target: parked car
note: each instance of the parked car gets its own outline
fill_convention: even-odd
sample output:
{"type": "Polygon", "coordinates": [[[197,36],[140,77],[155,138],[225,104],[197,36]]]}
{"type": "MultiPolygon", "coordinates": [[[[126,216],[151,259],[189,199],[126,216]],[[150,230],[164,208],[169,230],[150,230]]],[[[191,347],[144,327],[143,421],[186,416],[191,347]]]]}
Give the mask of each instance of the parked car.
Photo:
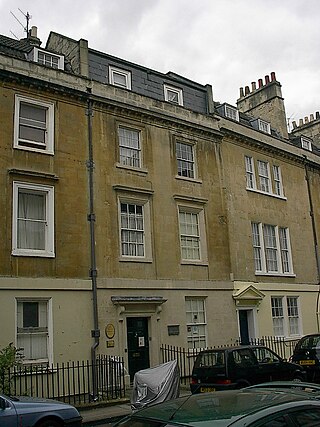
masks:
{"type": "Polygon", "coordinates": [[[320,399],[320,385],[315,383],[308,382],[294,381],[272,381],[270,382],[256,384],[252,386],[247,387],[246,389],[261,388],[266,388],[287,389],[291,389],[302,390],[307,392],[313,394],[313,396],[319,396],[320,399]]]}
{"type": "Polygon", "coordinates": [[[320,425],[320,400],[307,392],[298,390],[261,388],[257,388],[236,390],[218,391],[214,393],[204,393],[187,396],[158,404],[135,412],[117,423],[115,427],[177,427],[181,426],[196,427],[225,427],[229,426],[236,427],[295,427],[299,426],[308,427],[320,425]]]}
{"type": "Polygon", "coordinates": [[[291,359],[294,363],[298,363],[305,369],[306,373],[306,378],[310,381],[316,382],[320,382],[320,334],[311,334],[305,336],[300,339],[296,345],[291,359]]]}
{"type": "Polygon", "coordinates": [[[305,376],[305,371],[301,366],[287,361],[268,348],[263,346],[238,346],[215,349],[201,351],[197,356],[193,367],[191,383],[190,385],[192,393],[206,392],[219,390],[236,389],[263,382],[281,380],[304,380],[305,376]]]}
{"type": "Polygon", "coordinates": [[[54,400],[26,397],[9,397],[4,395],[0,395],[0,426],[7,427],[25,427],[78,427],[82,425],[82,418],[76,408],[71,405],[54,400]]]}

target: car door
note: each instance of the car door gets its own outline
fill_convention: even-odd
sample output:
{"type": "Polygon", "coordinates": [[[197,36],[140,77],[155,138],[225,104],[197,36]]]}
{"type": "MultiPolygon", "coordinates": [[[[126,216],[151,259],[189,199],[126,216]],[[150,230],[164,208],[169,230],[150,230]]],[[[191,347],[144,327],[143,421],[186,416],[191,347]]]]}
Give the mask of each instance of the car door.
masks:
{"type": "Polygon", "coordinates": [[[289,378],[283,378],[290,373],[283,372],[283,363],[281,358],[275,353],[269,349],[265,347],[258,347],[253,349],[258,362],[259,368],[259,372],[258,374],[260,382],[274,381],[284,379],[291,379],[289,378]]]}
{"type": "Polygon", "coordinates": [[[0,426],[11,427],[17,427],[18,423],[17,416],[15,408],[11,402],[11,401],[7,399],[4,396],[0,396],[0,426]]]}
{"type": "Polygon", "coordinates": [[[233,367],[231,376],[233,381],[237,383],[242,386],[256,384],[256,373],[258,369],[257,361],[255,356],[251,349],[245,347],[242,349],[233,350],[231,354],[232,354],[233,367]]]}

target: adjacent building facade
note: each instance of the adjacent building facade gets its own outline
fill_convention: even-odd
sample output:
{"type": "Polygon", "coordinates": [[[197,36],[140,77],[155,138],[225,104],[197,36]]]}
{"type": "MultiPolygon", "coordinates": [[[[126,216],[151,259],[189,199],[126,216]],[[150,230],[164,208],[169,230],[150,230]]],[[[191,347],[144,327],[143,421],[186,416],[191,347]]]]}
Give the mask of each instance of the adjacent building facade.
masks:
{"type": "Polygon", "coordinates": [[[214,102],[211,85],[200,85],[171,72],[163,74],[89,48],[85,40],[76,41],[55,33],[50,34],[45,48],[41,48],[34,26],[27,38],[19,42],[0,35],[0,109],[2,120],[0,135],[1,234],[0,261],[1,323],[6,326],[1,335],[0,348],[11,342],[24,349],[25,363],[54,363],[95,357],[97,353],[123,356],[131,378],[136,371],[161,362],[160,346],[164,344],[190,348],[198,348],[248,340],[266,335],[283,336],[291,340],[318,329],[319,268],[317,238],[319,230],[319,114],[288,132],[281,87],[274,74],[242,90],[236,106],[214,102]]]}

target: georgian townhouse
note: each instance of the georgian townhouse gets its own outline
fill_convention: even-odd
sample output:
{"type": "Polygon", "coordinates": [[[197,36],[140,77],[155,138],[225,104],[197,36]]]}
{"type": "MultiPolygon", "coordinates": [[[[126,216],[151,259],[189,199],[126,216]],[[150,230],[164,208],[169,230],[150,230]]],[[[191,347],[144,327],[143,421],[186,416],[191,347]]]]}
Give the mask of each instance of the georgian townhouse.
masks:
{"type": "Polygon", "coordinates": [[[0,36],[0,111],[4,124],[1,128],[0,151],[1,212],[5,212],[0,231],[3,244],[0,248],[0,321],[7,326],[0,339],[0,348],[11,342],[24,349],[25,363],[56,362],[94,358],[96,354],[122,355],[131,378],[136,371],[161,362],[161,345],[196,348],[248,340],[266,335],[281,336],[292,339],[317,329],[318,268],[316,255],[319,211],[319,159],[317,151],[307,150],[288,135],[281,87],[274,74],[257,88],[243,90],[236,106],[214,103],[211,85],[199,85],[172,72],[163,74],[89,48],[86,40],[76,40],[51,32],[43,49],[33,27],[27,38],[19,41],[0,36]]]}
{"type": "MultiPolygon", "coordinates": [[[[318,320],[319,306],[317,294],[319,289],[319,269],[317,244],[319,229],[319,150],[309,139],[310,147],[297,142],[295,136],[296,126],[294,122],[292,134],[288,135],[287,121],[280,83],[276,79],[275,74],[271,73],[265,80],[258,79],[258,87],[254,81],[251,87],[241,88],[236,107],[225,104],[217,106],[217,110],[222,117],[219,126],[224,135],[222,147],[225,175],[226,201],[228,208],[229,242],[231,262],[231,272],[234,282],[234,291],[233,296],[236,306],[240,335],[243,341],[262,336],[280,336],[293,340],[302,335],[319,330],[318,320]]],[[[320,132],[314,131],[314,138],[320,132]]]]}

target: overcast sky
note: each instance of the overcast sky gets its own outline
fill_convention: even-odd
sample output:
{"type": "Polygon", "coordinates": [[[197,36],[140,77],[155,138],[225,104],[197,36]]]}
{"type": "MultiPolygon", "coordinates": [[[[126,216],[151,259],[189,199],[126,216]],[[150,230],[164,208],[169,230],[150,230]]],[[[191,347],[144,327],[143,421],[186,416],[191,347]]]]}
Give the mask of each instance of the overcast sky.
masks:
{"type": "Polygon", "coordinates": [[[38,26],[38,35],[44,48],[50,30],[77,40],[81,38],[87,39],[90,47],[165,73],[171,71],[202,84],[212,84],[214,101],[227,102],[236,105],[240,87],[248,86],[274,71],[278,80],[282,85],[282,93],[285,100],[287,117],[296,121],[320,110],[320,0],[90,0],[0,0],[0,34],[21,38],[25,36],[23,28],[14,17],[11,12],[25,25],[26,21],[20,10],[31,15],[30,26],[38,26]]]}

